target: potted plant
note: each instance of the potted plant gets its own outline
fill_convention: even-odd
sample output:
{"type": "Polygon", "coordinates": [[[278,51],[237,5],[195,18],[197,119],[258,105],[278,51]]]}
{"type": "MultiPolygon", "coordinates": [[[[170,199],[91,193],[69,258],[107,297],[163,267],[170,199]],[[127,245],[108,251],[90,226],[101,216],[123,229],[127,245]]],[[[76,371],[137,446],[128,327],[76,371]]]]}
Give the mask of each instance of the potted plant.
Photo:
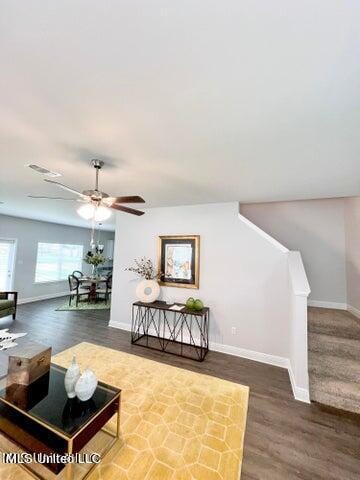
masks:
{"type": "Polygon", "coordinates": [[[136,294],[139,300],[145,303],[151,303],[155,301],[159,298],[160,292],[160,287],[157,281],[159,275],[154,266],[152,260],[146,257],[142,257],[134,260],[134,266],[129,267],[124,270],[129,271],[134,273],[143,280],[139,283],[136,288],[136,294]]]}
{"type": "Polygon", "coordinates": [[[84,259],[84,262],[92,266],[92,276],[97,278],[98,274],[98,266],[104,264],[107,260],[107,259],[100,250],[96,248],[95,251],[96,252],[88,251],[84,259]]]}

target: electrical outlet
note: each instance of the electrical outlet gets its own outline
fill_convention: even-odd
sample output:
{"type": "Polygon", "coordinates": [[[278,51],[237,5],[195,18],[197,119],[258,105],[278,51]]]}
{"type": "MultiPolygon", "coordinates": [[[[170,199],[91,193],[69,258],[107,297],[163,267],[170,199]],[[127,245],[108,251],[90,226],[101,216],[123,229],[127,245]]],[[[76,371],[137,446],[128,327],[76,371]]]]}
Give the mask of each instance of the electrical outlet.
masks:
{"type": "Polygon", "coordinates": [[[236,327],[232,327],[231,331],[232,335],[236,335],[236,327]]]}

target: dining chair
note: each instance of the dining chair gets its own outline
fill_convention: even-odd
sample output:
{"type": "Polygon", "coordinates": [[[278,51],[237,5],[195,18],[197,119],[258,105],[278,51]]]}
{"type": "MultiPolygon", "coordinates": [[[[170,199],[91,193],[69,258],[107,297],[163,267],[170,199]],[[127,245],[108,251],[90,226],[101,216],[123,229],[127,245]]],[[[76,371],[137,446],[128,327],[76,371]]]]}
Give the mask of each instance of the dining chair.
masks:
{"type": "Polygon", "coordinates": [[[78,270],[76,270],[72,272],[72,276],[73,275],[79,279],[84,276],[82,272],[78,270]]]}
{"type": "Polygon", "coordinates": [[[98,299],[98,295],[104,295],[105,302],[107,302],[108,301],[111,294],[112,286],[112,274],[110,274],[103,283],[105,283],[105,288],[103,287],[97,288],[96,291],[96,296],[98,299]]]}
{"type": "Polygon", "coordinates": [[[72,272],[72,276],[73,274],[79,281],[81,285],[81,288],[86,289],[90,289],[91,287],[91,283],[90,283],[84,279],[84,273],[78,270],[76,270],[72,272]]]}
{"type": "Polygon", "coordinates": [[[87,295],[88,299],[89,302],[90,298],[90,290],[81,288],[79,279],[74,275],[73,274],[68,276],[69,287],[70,291],[69,300],[69,306],[71,306],[71,303],[75,296],[76,300],[76,306],[78,306],[78,302],[80,297],[86,295],[87,295]]]}

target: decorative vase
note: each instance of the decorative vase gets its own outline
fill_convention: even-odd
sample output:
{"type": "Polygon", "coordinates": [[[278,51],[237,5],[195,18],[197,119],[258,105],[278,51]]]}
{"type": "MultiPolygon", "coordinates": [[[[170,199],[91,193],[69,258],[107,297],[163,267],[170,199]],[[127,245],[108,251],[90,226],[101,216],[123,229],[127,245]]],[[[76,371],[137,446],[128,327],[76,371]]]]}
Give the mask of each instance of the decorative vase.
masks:
{"type": "Polygon", "coordinates": [[[136,286],[136,295],[139,300],[144,303],[152,303],[158,299],[160,294],[160,286],[156,280],[150,280],[144,279],[136,286]]]}
{"type": "Polygon", "coordinates": [[[77,397],[82,401],[86,401],[90,399],[93,395],[96,389],[98,381],[94,373],[91,369],[87,368],[80,377],[76,383],[75,388],[75,392],[77,397]]]}
{"type": "Polygon", "coordinates": [[[80,377],[80,368],[76,361],[76,360],[75,356],[74,356],[71,364],[67,370],[65,374],[64,383],[68,398],[74,398],[76,395],[75,390],[75,386],[80,377]]]}

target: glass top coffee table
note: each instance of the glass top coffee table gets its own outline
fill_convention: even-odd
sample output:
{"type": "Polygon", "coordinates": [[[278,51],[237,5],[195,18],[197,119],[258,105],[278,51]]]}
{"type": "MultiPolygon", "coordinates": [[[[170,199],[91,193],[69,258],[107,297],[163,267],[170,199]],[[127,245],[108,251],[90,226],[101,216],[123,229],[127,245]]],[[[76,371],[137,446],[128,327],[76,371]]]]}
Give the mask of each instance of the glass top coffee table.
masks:
{"type": "Polygon", "coordinates": [[[24,451],[35,455],[42,454],[49,455],[49,463],[46,463],[46,468],[36,463],[22,465],[37,478],[67,478],[84,479],[96,465],[89,463],[86,469],[83,464],[74,477],[75,463],[66,464],[63,460],[58,463],[59,456],[70,454],[74,455],[86,451],[103,455],[111,448],[118,439],[120,434],[120,410],[121,390],[101,382],[100,381],[92,398],[85,402],[76,399],[68,399],[64,386],[65,369],[51,363],[50,372],[28,386],[14,384],[6,386],[6,378],[2,380],[0,388],[0,433],[12,443],[11,449],[4,448],[8,451],[15,452],[14,443],[24,451]],[[116,432],[111,432],[104,429],[105,424],[117,413],[116,432]],[[98,441],[98,448],[93,438],[101,433],[104,438],[98,441]],[[102,445],[106,445],[105,451],[102,445]]]}

